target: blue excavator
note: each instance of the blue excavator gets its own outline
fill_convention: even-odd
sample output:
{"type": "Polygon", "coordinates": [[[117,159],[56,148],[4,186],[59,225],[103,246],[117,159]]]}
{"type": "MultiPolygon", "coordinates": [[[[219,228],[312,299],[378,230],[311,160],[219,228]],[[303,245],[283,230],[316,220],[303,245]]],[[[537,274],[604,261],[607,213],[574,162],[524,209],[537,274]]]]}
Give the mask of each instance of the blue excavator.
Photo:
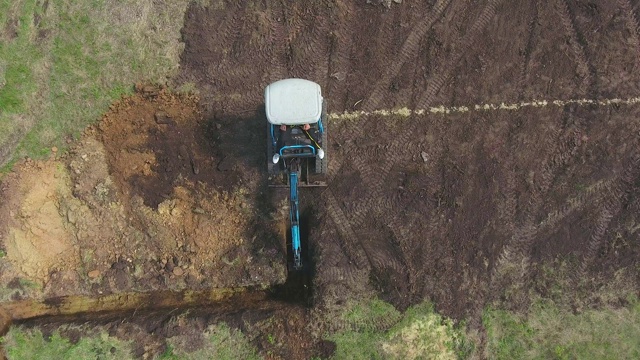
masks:
{"type": "Polygon", "coordinates": [[[327,118],[326,105],[321,94],[321,88],[317,83],[303,79],[292,78],[273,82],[265,88],[265,109],[267,122],[267,168],[269,176],[269,185],[273,187],[289,187],[289,207],[291,266],[295,270],[303,270],[303,262],[300,223],[299,198],[298,189],[302,187],[319,187],[326,186],[325,178],[327,171],[327,118]]]}

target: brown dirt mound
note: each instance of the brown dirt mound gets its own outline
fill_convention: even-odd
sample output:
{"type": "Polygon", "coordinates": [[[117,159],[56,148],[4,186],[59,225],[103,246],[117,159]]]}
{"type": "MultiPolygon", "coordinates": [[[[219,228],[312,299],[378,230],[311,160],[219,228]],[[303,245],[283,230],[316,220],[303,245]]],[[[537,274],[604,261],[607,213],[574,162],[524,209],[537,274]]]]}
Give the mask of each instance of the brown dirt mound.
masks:
{"type": "MultiPolygon", "coordinates": [[[[44,286],[44,296],[155,290],[167,288],[176,290],[249,285],[267,285],[284,282],[285,264],[279,224],[281,213],[272,208],[272,213],[257,208],[254,192],[262,178],[241,173],[233,162],[229,167],[221,166],[214,142],[209,141],[207,127],[211,124],[203,118],[198,108],[198,99],[192,96],[171,94],[164,89],[146,86],[138,89],[139,93],[115,103],[97,126],[88,129],[84,137],[64,156],[44,162],[29,161],[20,165],[3,180],[3,212],[8,220],[1,225],[2,245],[8,256],[0,260],[9,270],[2,275],[5,285],[17,278],[28,279],[44,286]]],[[[39,296],[37,292],[20,291],[19,296],[39,296]]]]}
{"type": "Polygon", "coordinates": [[[70,178],[60,163],[53,161],[44,162],[27,162],[20,173],[10,174],[9,181],[16,185],[13,191],[5,198],[4,209],[4,219],[8,219],[3,245],[6,250],[7,256],[24,274],[31,278],[40,278],[48,281],[49,271],[76,267],[79,262],[79,254],[69,229],[66,225],[66,218],[60,213],[60,204],[72,196],[69,188],[70,178]]]}
{"type": "Polygon", "coordinates": [[[240,173],[233,162],[222,163],[223,157],[216,153],[216,124],[205,119],[198,108],[198,98],[192,95],[176,95],[165,90],[148,86],[138,86],[139,94],[111,106],[111,111],[104,116],[97,129],[98,136],[105,146],[109,163],[116,182],[130,196],[140,196],[148,207],[157,209],[159,204],[168,198],[177,184],[192,187],[198,186],[215,191],[232,191],[239,186],[240,173]]]}

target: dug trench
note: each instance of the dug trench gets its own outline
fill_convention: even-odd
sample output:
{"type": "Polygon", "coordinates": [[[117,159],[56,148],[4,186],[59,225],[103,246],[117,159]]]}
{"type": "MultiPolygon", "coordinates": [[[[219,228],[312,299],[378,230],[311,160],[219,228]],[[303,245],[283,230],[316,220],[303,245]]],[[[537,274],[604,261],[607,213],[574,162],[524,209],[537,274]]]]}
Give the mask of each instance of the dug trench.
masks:
{"type": "MultiPolygon", "coordinates": [[[[295,327],[302,329],[311,299],[311,277],[305,273],[287,277],[286,238],[286,190],[268,188],[262,168],[266,160],[263,149],[264,114],[258,111],[246,117],[204,118],[196,96],[174,94],[161,87],[136,86],[137,93],[114,103],[98,124],[88,129],[80,140],[65,154],[56,154],[46,161],[24,160],[3,182],[3,214],[8,221],[2,224],[4,258],[0,258],[2,285],[8,292],[0,305],[3,335],[11,323],[41,327],[47,324],[121,321],[175,316],[182,313],[219,315],[250,311],[257,317],[280,311],[299,311],[295,327]]],[[[302,208],[302,236],[309,236],[311,205],[302,208]]],[[[311,259],[305,255],[304,260],[311,267],[311,259]]]]}
{"type": "MultiPolygon", "coordinates": [[[[282,356],[300,358],[311,356],[327,356],[326,345],[323,341],[318,343],[303,331],[307,326],[311,284],[309,275],[303,272],[292,273],[284,284],[276,285],[268,289],[245,288],[227,289],[212,289],[204,291],[159,291],[148,293],[127,293],[96,297],[70,296],[46,300],[42,302],[28,300],[5,303],[0,310],[0,336],[5,335],[11,325],[21,325],[28,328],[38,327],[46,336],[64,326],[79,326],[90,323],[95,327],[107,328],[111,336],[123,336],[126,330],[126,338],[142,340],[134,344],[132,353],[137,357],[157,356],[168,350],[164,338],[173,335],[194,332],[196,336],[210,325],[223,321],[231,324],[242,322],[255,324],[265,319],[276,319],[260,330],[273,334],[284,331],[282,335],[296,339],[296,343],[280,351],[282,356]],[[177,330],[173,321],[178,317],[184,322],[177,330]],[[279,323],[286,319],[286,329],[279,323]],[[121,326],[126,322],[128,326],[121,326]],[[155,347],[149,348],[153,343],[155,347]]],[[[63,331],[64,335],[76,342],[80,334],[63,331]]],[[[266,347],[269,341],[266,337],[263,341],[266,347]]],[[[2,354],[0,346],[0,359],[2,354]]]]}
{"type": "MultiPolygon", "coordinates": [[[[253,287],[202,290],[198,291],[186,290],[179,292],[167,290],[142,293],[121,293],[97,297],[69,296],[45,299],[44,301],[24,300],[3,303],[0,307],[0,336],[4,336],[12,325],[21,325],[28,328],[39,328],[47,337],[54,331],[60,331],[74,343],[81,335],[78,330],[64,330],[89,324],[109,331],[112,336],[124,336],[128,339],[139,339],[131,352],[137,357],[157,356],[167,351],[166,337],[185,334],[196,337],[210,325],[222,322],[234,324],[246,332],[247,323],[255,325],[269,318],[268,326],[260,328],[263,339],[256,335],[253,340],[263,349],[273,347],[272,341],[264,333],[297,340],[278,351],[270,350],[272,354],[284,357],[305,358],[312,356],[329,357],[335,348],[331,342],[314,340],[307,332],[307,323],[310,319],[309,310],[312,303],[312,273],[314,264],[305,245],[303,260],[307,266],[301,271],[290,272],[285,283],[274,285],[269,288],[253,287]],[[173,322],[177,317],[183,321],[179,326],[173,322]]],[[[300,220],[303,239],[309,233],[308,209],[300,220]]],[[[4,355],[0,345],[0,359],[4,355]]]]}

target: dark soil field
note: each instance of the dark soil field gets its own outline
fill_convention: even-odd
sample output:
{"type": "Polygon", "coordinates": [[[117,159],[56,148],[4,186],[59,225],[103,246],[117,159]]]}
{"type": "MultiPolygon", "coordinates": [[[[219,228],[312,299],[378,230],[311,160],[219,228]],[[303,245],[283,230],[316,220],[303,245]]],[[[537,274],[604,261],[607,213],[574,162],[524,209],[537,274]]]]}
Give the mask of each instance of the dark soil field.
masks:
{"type": "MultiPolygon", "coordinates": [[[[251,215],[240,220],[252,245],[199,252],[216,244],[197,243],[199,230],[219,234],[191,216],[182,222],[196,250],[191,260],[187,239],[176,254],[162,250],[181,263],[212,260],[223,253],[238,259],[282,255],[274,230],[262,231],[285,194],[266,188],[266,148],[264,132],[263,90],[270,82],[298,76],[320,83],[329,108],[328,187],[301,190],[303,228],[312,270],[309,278],[295,279],[272,293],[278,307],[205,317],[190,315],[186,321],[200,329],[224,316],[245,330],[258,332],[265,316],[275,318],[268,331],[293,340],[277,349],[258,333],[251,338],[271,358],[329,357],[335,346],[313,335],[335,326],[324,317],[349,300],[373,292],[399,309],[430,299],[438,312],[456,320],[464,320],[482,335],[481,316],[483,309],[497,301],[513,309],[527,309],[532,294],[549,295],[545,267],[559,261],[569,264],[570,288],[577,298],[607,284],[621,269],[627,271],[636,285],[640,282],[640,106],[640,35],[637,1],[455,1],[449,0],[388,2],[335,0],[286,3],[268,0],[259,2],[221,2],[204,7],[192,3],[185,17],[181,71],[174,84],[195,84],[199,97],[196,111],[191,97],[170,97],[168,110],[152,105],[159,90],[143,89],[130,106],[96,126],[92,134],[104,146],[109,174],[118,188],[159,212],[167,199],[214,214],[216,204],[206,204],[213,191],[246,191],[251,215]],[[183,118],[180,111],[197,112],[183,118]]],[[[162,353],[161,336],[176,330],[159,315],[131,317],[129,331],[154,338],[158,347],[138,350],[138,355],[162,353]]],[[[250,261],[231,280],[215,277],[216,267],[185,267],[201,284],[230,286],[251,282],[250,261]]],[[[155,272],[171,281],[160,255],[155,272]]],[[[141,215],[133,227],[140,230],[154,223],[141,215]]],[[[276,270],[263,281],[276,282],[276,270]]]]}
{"type": "Polygon", "coordinates": [[[331,287],[349,288],[364,281],[401,308],[426,298],[434,299],[440,312],[458,319],[477,316],[477,311],[515,284],[536,282],[538,264],[560,257],[574,257],[576,286],[583,278],[604,276],[638,263],[637,223],[640,165],[638,108],[628,101],[592,103],[569,101],[576,99],[628,99],[638,94],[640,45],[635,4],[627,2],[580,2],[434,1],[391,4],[390,8],[352,1],[323,1],[286,5],[269,1],[251,6],[228,6],[224,9],[191,7],[183,33],[186,45],[180,80],[194,82],[201,91],[206,116],[223,124],[221,148],[242,148],[226,151],[251,165],[265,167],[264,144],[245,140],[263,128],[262,91],[269,82],[286,77],[305,77],[321,84],[330,109],[330,186],[324,191],[305,191],[302,201],[312,216],[309,241],[315,256],[317,305],[338,300],[327,298],[331,287]],[[476,110],[475,104],[519,104],[535,100],[548,100],[548,106],[523,106],[517,109],[476,110]],[[429,107],[469,107],[471,111],[434,114],[429,107]],[[385,114],[375,110],[408,108],[407,113],[385,114]],[[339,113],[361,111],[350,117],[339,113]]]}

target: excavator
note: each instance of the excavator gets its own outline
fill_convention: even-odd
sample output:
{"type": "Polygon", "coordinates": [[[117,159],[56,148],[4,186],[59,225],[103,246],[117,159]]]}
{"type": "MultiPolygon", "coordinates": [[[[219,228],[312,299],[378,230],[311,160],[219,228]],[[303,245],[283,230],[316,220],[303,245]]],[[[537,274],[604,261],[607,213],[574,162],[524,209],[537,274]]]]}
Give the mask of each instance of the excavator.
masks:
{"type": "Polygon", "coordinates": [[[326,105],[321,93],[321,87],[313,81],[295,78],[291,78],[273,82],[265,88],[265,109],[267,121],[267,167],[270,187],[287,187],[289,191],[289,214],[290,236],[291,262],[289,267],[299,271],[304,268],[301,241],[299,201],[298,189],[302,187],[326,187],[327,161],[327,116],[326,105]]]}

